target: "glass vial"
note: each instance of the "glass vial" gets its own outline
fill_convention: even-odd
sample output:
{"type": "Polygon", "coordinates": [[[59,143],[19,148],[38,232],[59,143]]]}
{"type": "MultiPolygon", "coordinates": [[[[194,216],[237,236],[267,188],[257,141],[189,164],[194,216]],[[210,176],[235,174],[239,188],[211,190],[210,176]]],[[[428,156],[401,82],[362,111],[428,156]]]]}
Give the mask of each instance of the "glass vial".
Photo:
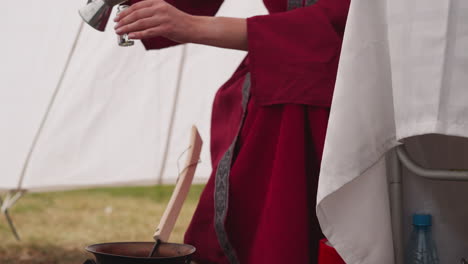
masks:
{"type": "MultiPolygon", "coordinates": [[[[118,35],[118,45],[124,47],[132,46],[134,45],[134,41],[129,39],[128,34],[124,34],[122,35],[118,35]]],[[[117,9],[117,15],[124,10],[130,7],[128,6],[130,5],[119,5],[117,9]]]]}

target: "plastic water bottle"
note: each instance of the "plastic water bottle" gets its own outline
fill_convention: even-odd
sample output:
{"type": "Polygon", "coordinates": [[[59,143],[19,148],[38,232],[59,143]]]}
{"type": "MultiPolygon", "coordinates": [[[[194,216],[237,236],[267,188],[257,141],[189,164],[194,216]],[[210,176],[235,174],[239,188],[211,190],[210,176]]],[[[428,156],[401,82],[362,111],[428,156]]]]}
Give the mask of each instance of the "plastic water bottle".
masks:
{"type": "Polygon", "coordinates": [[[432,219],[431,215],[415,214],[413,217],[413,229],[409,245],[407,249],[406,260],[405,264],[439,264],[439,260],[437,252],[434,241],[431,233],[432,219]]]}

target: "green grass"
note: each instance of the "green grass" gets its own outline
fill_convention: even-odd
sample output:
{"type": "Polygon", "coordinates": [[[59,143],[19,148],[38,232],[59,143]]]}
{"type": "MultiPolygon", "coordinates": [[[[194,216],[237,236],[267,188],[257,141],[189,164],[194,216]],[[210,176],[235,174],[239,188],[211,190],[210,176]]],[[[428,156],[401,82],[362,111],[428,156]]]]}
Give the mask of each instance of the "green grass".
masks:
{"type": "MultiPolygon", "coordinates": [[[[9,211],[22,238],[21,242],[16,241],[10,231],[4,217],[0,215],[0,264],[81,264],[86,258],[91,257],[83,250],[86,245],[105,242],[126,241],[151,241],[153,233],[172,193],[174,186],[147,187],[101,188],[74,191],[27,194],[9,211]]],[[[171,237],[171,242],[182,242],[184,232],[190,221],[202,190],[203,185],[193,185],[171,237]]]]}

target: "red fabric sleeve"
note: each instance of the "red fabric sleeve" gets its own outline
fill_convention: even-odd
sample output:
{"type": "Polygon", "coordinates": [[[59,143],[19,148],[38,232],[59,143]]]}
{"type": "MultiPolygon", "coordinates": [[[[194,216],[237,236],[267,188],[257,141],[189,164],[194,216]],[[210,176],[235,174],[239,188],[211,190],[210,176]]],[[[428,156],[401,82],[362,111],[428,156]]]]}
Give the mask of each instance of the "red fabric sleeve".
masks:
{"type": "MultiPolygon", "coordinates": [[[[174,6],[180,10],[193,15],[208,16],[212,16],[216,14],[224,0],[166,0],[166,2],[174,6]]],[[[142,40],[144,45],[147,50],[154,49],[160,49],[178,45],[179,43],[170,40],[166,38],[160,37],[155,38],[142,40]]],[[[142,1],[143,0],[130,0],[129,3],[132,4],[142,1]]]]}
{"type": "Polygon", "coordinates": [[[261,105],[281,104],[290,103],[323,106],[330,106],[332,98],[342,41],[350,0],[319,0],[316,4],[286,12],[254,17],[247,19],[249,48],[250,69],[252,77],[252,100],[261,105]]]}

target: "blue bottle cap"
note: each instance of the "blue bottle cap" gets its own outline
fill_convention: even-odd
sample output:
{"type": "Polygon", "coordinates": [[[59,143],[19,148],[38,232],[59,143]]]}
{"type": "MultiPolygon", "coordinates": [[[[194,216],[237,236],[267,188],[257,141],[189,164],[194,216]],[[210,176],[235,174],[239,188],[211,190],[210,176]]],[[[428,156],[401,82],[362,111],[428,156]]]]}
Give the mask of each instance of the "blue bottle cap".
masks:
{"type": "Polygon", "coordinates": [[[431,215],[425,214],[414,214],[413,217],[413,225],[418,226],[431,226],[432,224],[432,219],[431,215]]]}

